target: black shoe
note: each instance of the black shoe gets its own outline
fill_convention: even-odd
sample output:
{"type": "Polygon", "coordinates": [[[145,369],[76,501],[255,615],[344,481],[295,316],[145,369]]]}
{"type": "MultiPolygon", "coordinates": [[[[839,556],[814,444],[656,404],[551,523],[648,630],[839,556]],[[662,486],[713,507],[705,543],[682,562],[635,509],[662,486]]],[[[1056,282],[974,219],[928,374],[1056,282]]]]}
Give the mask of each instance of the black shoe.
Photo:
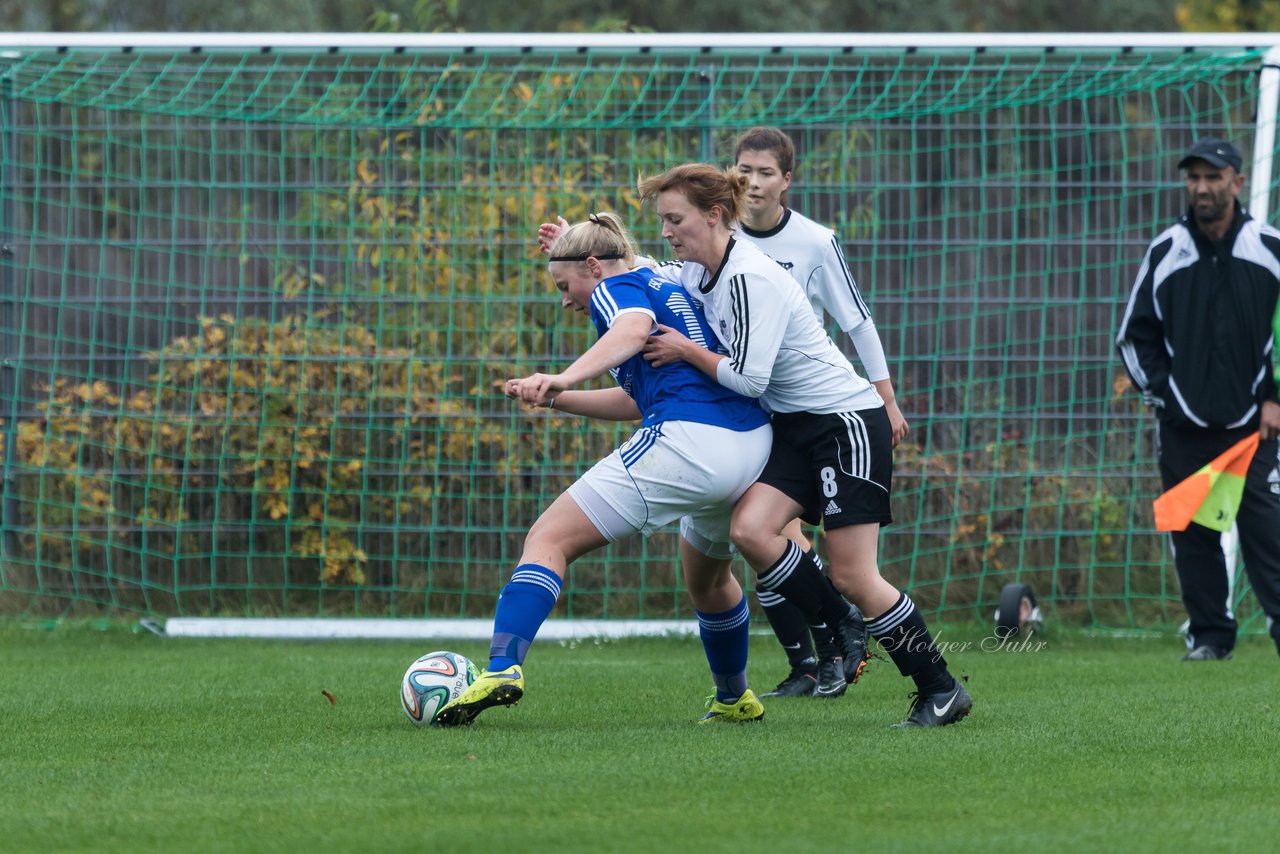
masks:
{"type": "Polygon", "coordinates": [[[817,685],[817,675],[812,671],[793,669],[786,678],[771,691],[762,695],[764,697],[785,697],[812,696],[815,692],[817,685]]]}
{"type": "Polygon", "coordinates": [[[1228,660],[1232,660],[1232,650],[1206,645],[1202,645],[1194,648],[1181,658],[1182,661],[1205,661],[1228,660]]]}
{"type": "Polygon", "coordinates": [[[826,698],[836,698],[841,696],[847,691],[847,683],[845,679],[842,658],[838,656],[827,656],[820,659],[818,667],[816,687],[812,696],[826,698]]]}
{"type": "Polygon", "coordinates": [[[841,620],[837,628],[837,639],[842,652],[844,676],[848,685],[856,684],[863,672],[870,657],[869,636],[866,624],[859,612],[841,620]]]}
{"type": "Polygon", "coordinates": [[[959,680],[953,680],[956,686],[949,691],[932,695],[922,695],[912,692],[914,699],[911,710],[907,719],[892,726],[901,728],[910,727],[931,727],[948,725],[958,721],[969,714],[973,705],[972,698],[959,680]]]}

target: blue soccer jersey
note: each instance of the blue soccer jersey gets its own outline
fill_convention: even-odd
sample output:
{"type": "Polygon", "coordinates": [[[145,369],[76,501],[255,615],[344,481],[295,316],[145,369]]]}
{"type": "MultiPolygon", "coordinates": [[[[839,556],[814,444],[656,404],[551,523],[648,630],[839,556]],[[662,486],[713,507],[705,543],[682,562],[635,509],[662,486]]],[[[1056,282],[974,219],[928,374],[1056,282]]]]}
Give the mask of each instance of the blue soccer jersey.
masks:
{"type": "MultiPolygon", "coordinates": [[[[691,365],[682,361],[659,368],[651,366],[640,353],[612,370],[613,378],[634,400],[643,414],[643,425],[648,426],[666,421],[689,421],[741,431],[754,429],[768,422],[768,417],[758,403],[723,386],[691,365]]],[[[696,307],[682,286],[659,278],[650,269],[643,268],[603,280],[591,294],[591,316],[599,334],[603,336],[619,315],[634,311],[647,313],[659,324],[676,329],[698,344],[719,352],[719,343],[700,309],[696,307]]]]}

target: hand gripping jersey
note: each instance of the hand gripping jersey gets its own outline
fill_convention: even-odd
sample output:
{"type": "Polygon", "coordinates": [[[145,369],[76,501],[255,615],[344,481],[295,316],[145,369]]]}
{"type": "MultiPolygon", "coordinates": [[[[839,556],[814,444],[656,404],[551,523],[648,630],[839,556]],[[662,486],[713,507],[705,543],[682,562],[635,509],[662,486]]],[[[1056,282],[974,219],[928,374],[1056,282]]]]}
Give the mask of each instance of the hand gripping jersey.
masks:
{"type": "MultiPolygon", "coordinates": [[[[768,418],[756,401],[727,389],[684,361],[655,369],[638,353],[611,371],[615,381],[633,398],[642,413],[644,427],[668,421],[688,421],[740,431],[752,430],[768,422],[768,418]]],[[[678,330],[692,340],[715,351],[720,344],[700,310],[679,285],[656,277],[651,269],[642,268],[603,280],[593,291],[591,297],[591,316],[599,334],[603,335],[621,315],[631,312],[645,313],[655,322],[678,330]]]]}
{"type": "Polygon", "coordinates": [[[717,274],[713,277],[703,265],[690,262],[659,267],[660,275],[677,277],[690,296],[701,306],[730,358],[721,363],[717,376],[720,383],[750,397],[759,397],[766,408],[776,412],[809,412],[826,414],[876,408],[884,404],[874,387],[859,375],[823,329],[798,283],[770,258],[749,242],[731,238],[717,274]]]}
{"type": "Polygon", "coordinates": [[[890,378],[890,374],[880,339],[869,309],[846,262],[833,231],[794,211],[784,208],[781,220],[768,231],[756,231],[739,224],[738,237],[754,245],[775,261],[799,283],[821,323],[824,311],[850,336],[868,377],[873,382],[890,378]]]}

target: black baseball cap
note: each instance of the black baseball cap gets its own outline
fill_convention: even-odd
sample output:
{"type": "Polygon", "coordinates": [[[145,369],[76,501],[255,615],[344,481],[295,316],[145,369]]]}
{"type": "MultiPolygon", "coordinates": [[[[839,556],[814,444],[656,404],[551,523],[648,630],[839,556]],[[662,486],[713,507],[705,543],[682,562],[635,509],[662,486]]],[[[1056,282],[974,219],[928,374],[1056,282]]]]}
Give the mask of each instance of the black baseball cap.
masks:
{"type": "Polygon", "coordinates": [[[1216,167],[1223,168],[1230,166],[1238,172],[1242,171],[1243,158],[1240,152],[1232,143],[1218,138],[1206,137],[1195,142],[1188,150],[1178,164],[1179,169],[1186,168],[1190,161],[1198,159],[1203,160],[1216,167]]]}

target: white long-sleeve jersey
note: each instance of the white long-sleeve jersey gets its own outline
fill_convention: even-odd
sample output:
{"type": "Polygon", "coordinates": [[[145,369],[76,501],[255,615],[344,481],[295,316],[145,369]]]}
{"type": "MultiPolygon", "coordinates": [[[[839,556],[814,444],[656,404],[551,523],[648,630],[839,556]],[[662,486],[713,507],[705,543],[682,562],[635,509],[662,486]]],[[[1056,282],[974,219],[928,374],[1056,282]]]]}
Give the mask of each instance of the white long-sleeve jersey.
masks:
{"type": "Polygon", "coordinates": [[[691,262],[662,265],[658,275],[678,279],[692,298],[701,304],[728,358],[720,362],[716,379],[723,385],[745,395],[758,398],[767,409],[777,412],[812,412],[822,414],[869,409],[884,405],[875,388],[857,372],[823,329],[799,284],[769,257],[747,241],[731,238],[718,272],[713,277],[704,266],[691,262]]]}
{"type": "Polygon", "coordinates": [[[873,382],[889,379],[890,375],[883,347],[869,309],[846,262],[835,234],[832,230],[793,210],[784,208],[780,221],[768,231],[756,231],[740,224],[737,233],[742,240],[750,242],[775,261],[799,283],[820,321],[825,311],[851,339],[868,377],[873,382]]]}

